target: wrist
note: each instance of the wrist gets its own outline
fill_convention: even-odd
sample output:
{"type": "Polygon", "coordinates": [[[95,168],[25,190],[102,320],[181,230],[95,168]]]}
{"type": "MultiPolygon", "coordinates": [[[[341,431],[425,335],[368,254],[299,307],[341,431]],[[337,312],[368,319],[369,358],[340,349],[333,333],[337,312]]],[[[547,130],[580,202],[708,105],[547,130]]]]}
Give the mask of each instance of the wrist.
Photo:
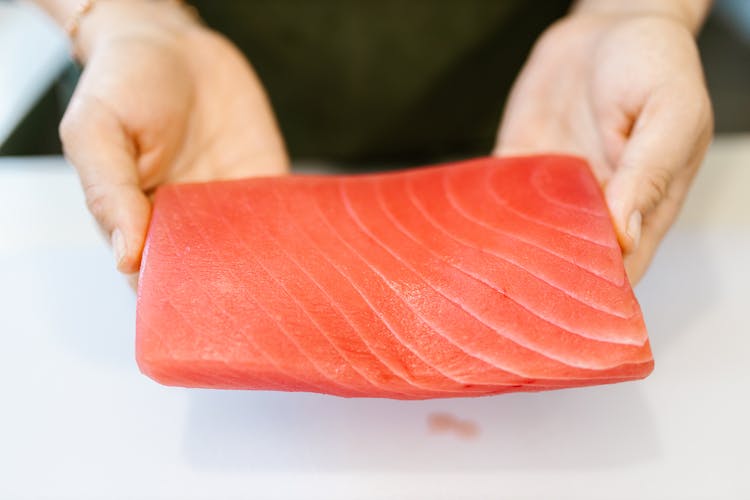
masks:
{"type": "Polygon", "coordinates": [[[129,37],[140,37],[144,36],[165,41],[177,40],[186,33],[201,28],[197,15],[187,6],[176,0],[100,0],[95,2],[84,12],[75,12],[68,22],[75,23],[75,30],[70,33],[74,54],[84,64],[96,49],[109,41],[129,37]]]}
{"type": "Polygon", "coordinates": [[[647,15],[667,17],[681,24],[693,34],[698,32],[712,4],[712,0],[661,0],[657,1],[649,0],[577,0],[571,10],[571,15],[586,14],[617,16],[634,16],[647,15]]]}

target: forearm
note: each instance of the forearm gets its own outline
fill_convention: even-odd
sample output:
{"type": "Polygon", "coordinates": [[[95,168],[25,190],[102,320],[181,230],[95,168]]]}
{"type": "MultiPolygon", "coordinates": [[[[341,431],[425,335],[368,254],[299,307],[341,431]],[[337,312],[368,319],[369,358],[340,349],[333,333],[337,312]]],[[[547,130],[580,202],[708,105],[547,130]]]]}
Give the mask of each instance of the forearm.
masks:
{"type": "Polygon", "coordinates": [[[714,0],[588,0],[577,0],[572,8],[571,13],[630,14],[650,13],[672,17],[678,20],[694,33],[698,32],[714,0]]]}

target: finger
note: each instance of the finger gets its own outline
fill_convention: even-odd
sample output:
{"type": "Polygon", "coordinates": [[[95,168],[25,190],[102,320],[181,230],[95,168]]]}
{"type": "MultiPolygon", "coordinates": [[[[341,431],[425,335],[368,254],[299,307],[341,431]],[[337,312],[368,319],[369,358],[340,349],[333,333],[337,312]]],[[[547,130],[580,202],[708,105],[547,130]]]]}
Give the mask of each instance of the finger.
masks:
{"type": "Polygon", "coordinates": [[[632,286],[636,286],[645,273],[650,263],[653,258],[661,238],[661,237],[644,237],[639,246],[637,251],[624,257],[623,261],[627,276],[632,286]]]}
{"type": "Polygon", "coordinates": [[[140,274],[137,272],[134,273],[126,274],[125,277],[128,284],[133,291],[136,292],[138,291],[139,279],[140,274]]]}
{"type": "MultiPolygon", "coordinates": [[[[673,197],[678,209],[683,200],[692,179],[702,160],[711,138],[712,128],[712,117],[710,103],[704,88],[681,92],[672,90],[655,95],[647,102],[637,119],[633,130],[626,144],[615,173],[606,186],[605,193],[620,244],[625,254],[634,252],[641,242],[644,225],[667,197],[673,197]]],[[[679,210],[668,211],[669,219],[661,222],[668,227],[679,210]]]]}
{"type": "Polygon", "coordinates": [[[680,204],[673,196],[669,196],[650,215],[642,224],[640,240],[638,246],[632,252],[625,255],[623,260],[628,277],[632,285],[636,285],[644,275],[654,256],[661,241],[669,229],[680,208],[680,204]]]}
{"type": "Polygon", "coordinates": [[[60,124],[60,134],[66,156],[78,172],[89,209],[112,243],[118,270],[125,273],[132,273],[138,270],[150,213],[150,203],[140,188],[135,156],[135,148],[114,113],[97,98],[78,95],[73,98],[60,124]]]}

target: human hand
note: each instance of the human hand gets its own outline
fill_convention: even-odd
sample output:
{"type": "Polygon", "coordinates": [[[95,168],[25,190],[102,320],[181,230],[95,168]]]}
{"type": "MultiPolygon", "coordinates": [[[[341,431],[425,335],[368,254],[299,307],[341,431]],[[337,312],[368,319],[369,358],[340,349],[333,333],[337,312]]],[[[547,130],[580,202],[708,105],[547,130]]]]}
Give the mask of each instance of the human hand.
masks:
{"type": "Polygon", "coordinates": [[[580,13],[572,14],[554,25],[540,38],[511,92],[501,125],[494,153],[506,155],[545,152],[566,152],[586,157],[604,190],[630,279],[634,284],[642,277],[660,241],[676,217],[712,137],[713,116],[692,31],[679,18],[659,13],[580,13]]]}
{"type": "Polygon", "coordinates": [[[77,50],[86,67],[59,128],[66,156],[78,172],[90,210],[105,233],[111,238],[118,269],[125,274],[138,272],[151,209],[149,194],[162,183],[202,181],[250,176],[282,175],[288,171],[288,158],[270,106],[261,84],[242,55],[223,37],[201,26],[174,2],[100,2],[81,20],[77,50]]]}

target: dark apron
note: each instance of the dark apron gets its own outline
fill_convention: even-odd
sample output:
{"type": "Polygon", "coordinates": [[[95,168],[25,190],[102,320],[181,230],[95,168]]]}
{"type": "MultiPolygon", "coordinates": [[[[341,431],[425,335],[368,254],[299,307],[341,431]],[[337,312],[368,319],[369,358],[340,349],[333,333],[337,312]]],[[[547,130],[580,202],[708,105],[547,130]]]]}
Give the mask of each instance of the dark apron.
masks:
{"type": "Polygon", "coordinates": [[[347,163],[380,162],[428,162],[444,158],[486,154],[492,147],[504,98],[538,34],[568,9],[569,0],[361,0],[209,0],[193,2],[206,22],[229,37],[244,51],[260,76],[270,96],[293,159],[315,158],[347,163]]]}

